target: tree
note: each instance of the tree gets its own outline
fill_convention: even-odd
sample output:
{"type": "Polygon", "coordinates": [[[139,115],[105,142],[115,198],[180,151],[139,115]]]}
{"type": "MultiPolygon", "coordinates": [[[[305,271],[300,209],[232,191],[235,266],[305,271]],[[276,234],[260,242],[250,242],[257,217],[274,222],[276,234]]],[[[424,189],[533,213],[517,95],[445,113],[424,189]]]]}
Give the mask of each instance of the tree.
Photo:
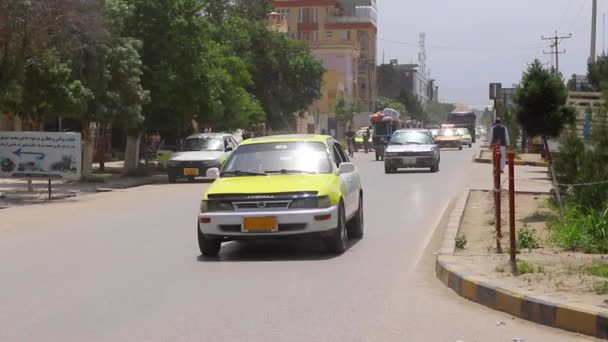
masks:
{"type": "Polygon", "coordinates": [[[407,116],[408,114],[407,109],[406,109],[404,104],[389,98],[379,96],[375,99],[374,103],[374,107],[376,112],[384,110],[386,108],[390,108],[394,109],[398,111],[403,115],[401,116],[407,116]]]}
{"type": "Polygon", "coordinates": [[[608,55],[602,52],[602,55],[598,56],[596,63],[588,63],[588,70],[587,75],[588,77],[588,81],[590,85],[595,91],[599,91],[608,90],[608,55]]]}
{"type": "Polygon", "coordinates": [[[535,60],[523,74],[521,85],[516,91],[515,98],[517,120],[521,126],[525,134],[530,137],[542,136],[545,142],[545,145],[548,151],[547,137],[557,137],[568,123],[573,122],[575,115],[574,110],[566,105],[568,93],[561,77],[544,68],[539,60],[535,60]]]}
{"type": "Polygon", "coordinates": [[[322,81],[325,70],[319,60],[313,56],[309,48],[303,42],[290,39],[286,34],[272,31],[267,28],[264,21],[248,19],[236,16],[229,16],[221,25],[214,35],[214,40],[229,47],[231,52],[243,59],[252,78],[252,82],[246,89],[257,98],[267,117],[267,123],[271,128],[279,129],[287,127],[291,121],[294,113],[304,110],[320,96],[322,81]]]}
{"type": "Polygon", "coordinates": [[[349,125],[352,121],[355,114],[361,112],[364,106],[363,102],[359,99],[348,100],[348,101],[341,97],[337,102],[335,109],[335,112],[337,121],[349,125]]]}

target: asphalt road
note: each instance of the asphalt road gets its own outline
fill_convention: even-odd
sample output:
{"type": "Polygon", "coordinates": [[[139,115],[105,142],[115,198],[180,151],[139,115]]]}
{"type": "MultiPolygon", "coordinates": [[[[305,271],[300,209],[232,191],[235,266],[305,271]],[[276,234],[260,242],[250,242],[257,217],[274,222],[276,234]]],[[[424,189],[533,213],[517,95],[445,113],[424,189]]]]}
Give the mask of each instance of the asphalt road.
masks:
{"type": "Polygon", "coordinates": [[[441,233],[433,234],[450,200],[464,189],[470,177],[472,150],[443,151],[440,173],[414,172],[384,175],[383,163],[372,161],[373,155],[357,154],[355,159],[363,178],[366,201],[366,236],[340,257],[328,256],[319,241],[224,244],[219,260],[205,260],[198,256],[195,227],[200,195],[206,183],[147,186],[124,191],[83,197],[74,202],[0,210],[0,341],[349,341],[511,341],[516,337],[528,341],[587,341],[591,339],[522,321],[465,301],[444,287],[434,276],[434,253],[441,233]]]}

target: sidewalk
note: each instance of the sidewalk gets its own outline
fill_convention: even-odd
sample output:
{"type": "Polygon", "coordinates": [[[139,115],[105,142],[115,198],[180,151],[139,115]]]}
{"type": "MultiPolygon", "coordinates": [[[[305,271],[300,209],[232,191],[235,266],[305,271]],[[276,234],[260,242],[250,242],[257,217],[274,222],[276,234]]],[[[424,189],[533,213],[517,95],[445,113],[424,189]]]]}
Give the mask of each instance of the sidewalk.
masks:
{"type": "MultiPolygon", "coordinates": [[[[122,175],[122,171],[123,161],[106,163],[104,173],[100,172],[97,164],[95,164],[93,174],[94,180],[90,181],[75,181],[53,180],[51,184],[52,194],[51,200],[63,200],[76,197],[87,194],[117,190],[151,184],[165,183],[167,181],[166,176],[162,171],[156,171],[152,174],[148,176],[136,177],[127,177],[122,175]]],[[[0,179],[0,210],[9,207],[45,203],[49,201],[48,194],[48,180],[44,179],[36,180],[32,180],[34,192],[27,192],[27,180],[21,179],[0,179]]]]}
{"type": "MultiPolygon", "coordinates": [[[[439,280],[459,295],[469,300],[516,317],[552,327],[605,339],[608,339],[608,310],[604,296],[588,291],[589,283],[595,278],[583,271],[587,266],[603,262],[603,256],[583,255],[554,248],[548,241],[548,233],[543,216],[551,212],[545,205],[552,187],[545,167],[515,166],[516,204],[516,230],[524,228],[536,232],[540,245],[535,249],[518,248],[517,260],[520,266],[526,263],[528,271],[511,272],[508,253],[508,234],[500,241],[505,253],[496,253],[492,193],[492,165],[473,163],[473,170],[469,177],[469,188],[457,198],[454,208],[449,214],[448,221],[436,262],[436,275],[439,280]],[[455,243],[457,236],[464,238],[464,249],[456,250],[455,243]]],[[[508,187],[508,173],[504,173],[502,181],[503,187],[503,232],[508,232],[508,200],[505,191],[508,187]]]]}

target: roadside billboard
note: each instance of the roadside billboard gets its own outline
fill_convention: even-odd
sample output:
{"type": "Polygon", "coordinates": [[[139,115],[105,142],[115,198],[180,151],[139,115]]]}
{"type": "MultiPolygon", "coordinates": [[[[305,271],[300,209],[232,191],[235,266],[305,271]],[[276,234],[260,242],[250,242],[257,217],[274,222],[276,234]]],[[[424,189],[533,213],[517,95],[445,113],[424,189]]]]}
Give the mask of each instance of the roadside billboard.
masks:
{"type": "Polygon", "coordinates": [[[14,132],[0,131],[0,178],[33,178],[56,179],[79,179],[81,175],[81,133],[30,132],[14,132]]]}

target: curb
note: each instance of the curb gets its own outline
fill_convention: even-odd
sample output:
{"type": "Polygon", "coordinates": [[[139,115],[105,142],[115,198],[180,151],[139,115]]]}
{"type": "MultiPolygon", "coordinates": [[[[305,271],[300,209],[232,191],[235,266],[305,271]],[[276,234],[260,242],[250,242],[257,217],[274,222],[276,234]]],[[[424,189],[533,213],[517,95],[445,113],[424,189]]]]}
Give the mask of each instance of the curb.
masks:
{"type": "MultiPolygon", "coordinates": [[[[519,166],[529,166],[544,167],[548,167],[548,163],[546,162],[531,162],[519,161],[515,160],[514,165],[519,166]]],[[[477,163],[492,164],[492,162],[490,159],[480,158],[475,158],[475,162],[477,163]]],[[[506,164],[508,165],[509,163],[507,160],[506,164]]]]}
{"type": "Polygon", "coordinates": [[[469,196],[471,190],[467,189],[464,194],[459,197],[453,210],[449,217],[448,224],[436,262],[436,275],[439,280],[459,295],[467,299],[495,310],[504,312],[513,316],[547,326],[608,340],[608,312],[600,311],[595,308],[561,302],[554,299],[540,296],[530,296],[509,288],[483,276],[466,270],[458,264],[458,256],[454,255],[454,244],[469,196]]]}

